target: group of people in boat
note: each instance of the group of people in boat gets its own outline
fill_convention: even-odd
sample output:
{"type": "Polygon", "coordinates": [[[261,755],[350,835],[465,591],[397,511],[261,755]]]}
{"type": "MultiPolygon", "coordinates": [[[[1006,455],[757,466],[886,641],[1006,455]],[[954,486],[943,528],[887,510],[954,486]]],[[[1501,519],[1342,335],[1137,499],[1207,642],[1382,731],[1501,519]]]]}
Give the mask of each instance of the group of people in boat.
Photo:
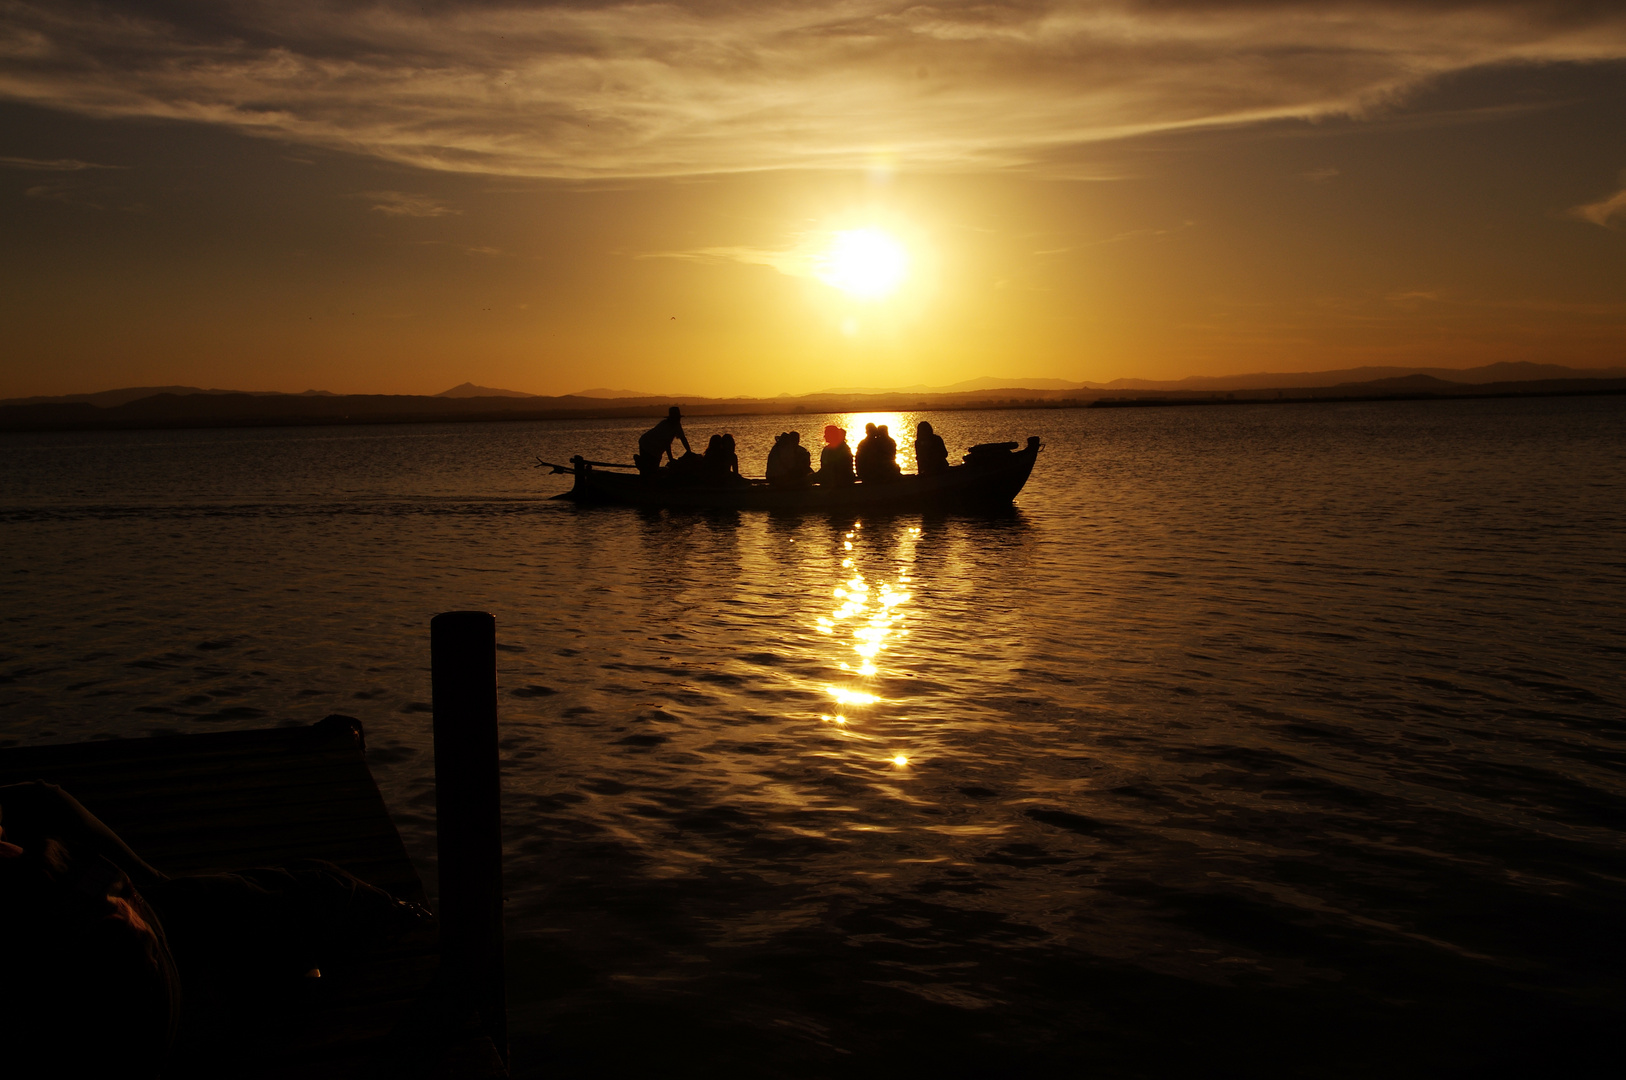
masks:
{"type": "MultiPolygon", "coordinates": [[[[786,488],[889,482],[902,476],[896,460],[897,447],[886,426],[868,423],[855,451],[847,446],[847,431],[833,424],[826,426],[817,470],[797,431],[780,433],[768,455],[765,473],[770,485],[786,488]]],[[[720,484],[747,483],[741,474],[734,435],[714,433],[703,453],[694,453],[683,429],[680,408],[672,405],[667,417],[641,436],[634,462],[641,474],[720,484]],[[672,452],[673,442],[680,442],[685,452],[681,458],[672,452]]],[[[926,477],[947,472],[949,465],[946,443],[924,420],[917,427],[914,448],[919,476],[926,477]]]]}

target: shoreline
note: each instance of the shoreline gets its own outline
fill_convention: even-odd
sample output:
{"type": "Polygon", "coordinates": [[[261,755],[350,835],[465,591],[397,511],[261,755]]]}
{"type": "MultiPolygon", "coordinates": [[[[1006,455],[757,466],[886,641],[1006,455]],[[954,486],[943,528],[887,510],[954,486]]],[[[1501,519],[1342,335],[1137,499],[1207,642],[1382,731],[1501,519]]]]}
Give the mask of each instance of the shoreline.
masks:
{"type": "Polygon", "coordinates": [[[691,416],[734,416],[921,411],[957,411],[1300,404],[1626,395],[1626,379],[1570,379],[1458,385],[1439,380],[1403,379],[1315,388],[1291,387],[1259,391],[1037,391],[1014,389],[946,394],[811,395],[792,399],[612,399],[556,398],[539,407],[535,398],[448,398],[393,395],[310,396],[235,394],[159,394],[110,408],[77,402],[0,405],[0,432],[209,429],[657,418],[675,403],[691,416]]]}

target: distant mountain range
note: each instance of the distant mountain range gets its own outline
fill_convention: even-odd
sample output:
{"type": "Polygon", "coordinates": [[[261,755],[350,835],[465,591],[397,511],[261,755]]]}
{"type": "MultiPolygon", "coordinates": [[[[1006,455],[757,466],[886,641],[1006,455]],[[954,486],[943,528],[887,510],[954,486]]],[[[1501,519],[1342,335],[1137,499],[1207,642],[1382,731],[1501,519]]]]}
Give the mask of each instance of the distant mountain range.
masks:
{"type": "Polygon", "coordinates": [[[1068,390],[1101,388],[1104,384],[1041,378],[1013,378],[984,377],[941,386],[932,386],[920,384],[898,387],[874,388],[851,387],[826,389],[816,393],[820,395],[899,393],[955,393],[996,389],[1031,390],[1068,390]]]}
{"type": "MultiPolygon", "coordinates": [[[[434,396],[444,398],[501,397],[522,398],[533,398],[544,396],[520,391],[482,387],[468,381],[434,396]]],[[[654,394],[636,391],[596,388],[577,392],[564,396],[600,400],[635,399],[648,399],[662,396],[654,394]]]]}
{"type": "Polygon", "coordinates": [[[471,382],[466,382],[433,396],[441,398],[453,398],[502,397],[525,398],[539,396],[525,392],[485,387],[476,385],[471,382]]]}
{"type": "Polygon", "coordinates": [[[602,388],[595,388],[575,392],[566,396],[581,398],[587,398],[603,400],[630,399],[635,398],[644,399],[660,397],[661,395],[638,391],[621,390],[602,388]]]}
{"type": "MultiPolygon", "coordinates": [[[[1373,383],[1424,376],[1447,383],[1473,385],[1544,380],[1626,378],[1626,366],[1590,369],[1526,362],[1503,362],[1466,369],[1373,366],[1317,372],[1244,374],[1227,376],[1194,376],[1179,380],[1120,379],[1105,383],[1044,378],[983,377],[940,386],[864,387],[833,388],[806,395],[779,394],[773,401],[780,402],[836,396],[948,394],[964,394],[988,391],[1209,391],[1302,389],[1373,383]]],[[[229,395],[315,397],[339,397],[330,391],[308,390],[289,396],[276,391],[241,391],[175,386],[125,388],[84,394],[0,399],[0,406],[51,404],[84,404],[111,409],[157,395],[229,395]]],[[[593,388],[558,397],[464,383],[432,396],[441,399],[509,398],[548,401],[583,399],[594,401],[734,401],[759,400],[742,398],[708,399],[686,394],[662,394],[620,389],[593,388]]],[[[407,397],[413,395],[351,395],[359,397],[407,397]]]]}
{"type": "Polygon", "coordinates": [[[244,394],[255,396],[334,397],[332,391],[306,390],[299,394],[288,395],[280,391],[247,391],[197,388],[185,386],[156,386],[123,388],[92,393],[55,396],[38,396],[0,400],[0,405],[7,406],[43,404],[87,404],[103,408],[111,408],[158,395],[225,395],[244,394]]]}
{"type": "Polygon", "coordinates": [[[1578,369],[1560,365],[1525,362],[1503,362],[1466,369],[1375,366],[1314,372],[1282,373],[1258,373],[1222,376],[1194,376],[1179,380],[1118,379],[1108,382],[1068,381],[1055,379],[983,377],[942,386],[917,385],[887,388],[844,388],[825,390],[821,394],[952,393],[999,389],[1064,390],[1189,390],[1226,391],[1262,389],[1327,387],[1425,375],[1445,382],[1475,385],[1504,382],[1558,379],[1626,377],[1626,366],[1601,369],[1578,369]]]}
{"type": "Polygon", "coordinates": [[[716,398],[597,389],[561,396],[542,396],[466,383],[437,395],[340,395],[314,390],[298,394],[209,390],[182,386],[129,388],[98,393],[0,400],[0,430],[19,431],[451,422],[660,416],[675,402],[689,415],[791,414],[1009,408],[1106,407],[1509,396],[1626,393],[1626,367],[1583,369],[1535,363],[1501,363],[1470,369],[1370,367],[1327,372],[1200,377],[1169,381],[1123,379],[1103,384],[1047,379],[982,378],[940,387],[915,386],[890,389],[849,388],[798,396],[716,398]]]}

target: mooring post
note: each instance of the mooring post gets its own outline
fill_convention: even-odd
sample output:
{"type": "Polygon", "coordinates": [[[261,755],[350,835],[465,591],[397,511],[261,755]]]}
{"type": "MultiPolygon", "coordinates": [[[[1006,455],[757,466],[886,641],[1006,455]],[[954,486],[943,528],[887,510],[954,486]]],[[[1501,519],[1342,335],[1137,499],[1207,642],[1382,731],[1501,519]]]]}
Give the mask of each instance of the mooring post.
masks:
{"type": "Polygon", "coordinates": [[[503,949],[501,805],[497,721],[495,617],[486,612],[462,611],[439,614],[431,620],[432,684],[442,969],[452,984],[466,994],[500,1055],[507,1060],[503,949]]]}

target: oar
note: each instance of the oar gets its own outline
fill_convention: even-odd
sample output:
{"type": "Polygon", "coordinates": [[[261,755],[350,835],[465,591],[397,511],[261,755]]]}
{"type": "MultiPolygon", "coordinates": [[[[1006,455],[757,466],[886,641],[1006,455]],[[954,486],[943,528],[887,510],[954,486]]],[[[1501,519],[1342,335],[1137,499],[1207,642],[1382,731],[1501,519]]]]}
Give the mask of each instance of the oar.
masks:
{"type": "MultiPolygon", "coordinates": [[[[551,468],[554,473],[574,472],[574,465],[561,465],[545,461],[537,456],[535,468],[551,468]]],[[[595,467],[629,469],[634,469],[637,467],[632,465],[594,461],[584,459],[582,463],[595,467]]]]}

